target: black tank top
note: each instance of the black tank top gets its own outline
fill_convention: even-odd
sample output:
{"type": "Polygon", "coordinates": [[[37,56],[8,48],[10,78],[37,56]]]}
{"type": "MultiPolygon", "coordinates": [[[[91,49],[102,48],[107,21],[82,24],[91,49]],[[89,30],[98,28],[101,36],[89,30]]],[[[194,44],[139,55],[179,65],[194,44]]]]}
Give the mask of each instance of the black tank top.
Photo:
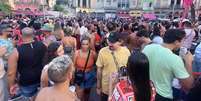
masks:
{"type": "Polygon", "coordinates": [[[35,84],[40,83],[40,80],[41,72],[43,68],[42,61],[46,51],[46,46],[41,42],[35,42],[37,41],[30,43],[26,44],[22,44],[22,45],[17,47],[18,53],[19,53],[18,64],[17,68],[19,75],[19,84],[22,86],[26,86],[35,84]]]}

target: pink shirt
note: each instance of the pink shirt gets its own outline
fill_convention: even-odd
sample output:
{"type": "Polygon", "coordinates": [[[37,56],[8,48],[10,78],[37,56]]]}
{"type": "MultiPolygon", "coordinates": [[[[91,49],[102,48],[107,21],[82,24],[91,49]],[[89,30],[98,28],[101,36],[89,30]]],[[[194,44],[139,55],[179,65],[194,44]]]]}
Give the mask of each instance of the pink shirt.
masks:
{"type": "Polygon", "coordinates": [[[188,49],[190,49],[194,38],[195,36],[195,31],[192,29],[185,29],[186,35],[183,40],[182,43],[182,47],[184,47],[188,49]]]}

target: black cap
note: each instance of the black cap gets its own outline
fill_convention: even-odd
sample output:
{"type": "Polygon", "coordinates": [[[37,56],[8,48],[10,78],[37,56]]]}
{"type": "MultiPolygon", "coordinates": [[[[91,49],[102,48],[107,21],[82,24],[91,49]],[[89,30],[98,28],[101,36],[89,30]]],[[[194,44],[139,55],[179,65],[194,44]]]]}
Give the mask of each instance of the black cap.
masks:
{"type": "Polygon", "coordinates": [[[149,37],[149,32],[143,29],[143,30],[138,31],[136,34],[138,37],[149,37]]]}
{"type": "Polygon", "coordinates": [[[121,34],[117,32],[111,32],[108,38],[108,41],[112,43],[114,43],[120,40],[121,38],[121,34]]]}

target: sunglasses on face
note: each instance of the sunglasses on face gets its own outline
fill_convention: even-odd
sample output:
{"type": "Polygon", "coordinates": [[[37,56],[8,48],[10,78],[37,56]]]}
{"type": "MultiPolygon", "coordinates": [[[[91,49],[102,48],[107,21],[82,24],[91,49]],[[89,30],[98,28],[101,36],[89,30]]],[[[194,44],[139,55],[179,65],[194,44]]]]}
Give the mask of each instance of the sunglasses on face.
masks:
{"type": "Polygon", "coordinates": [[[88,44],[80,44],[83,45],[90,45],[88,44]]]}

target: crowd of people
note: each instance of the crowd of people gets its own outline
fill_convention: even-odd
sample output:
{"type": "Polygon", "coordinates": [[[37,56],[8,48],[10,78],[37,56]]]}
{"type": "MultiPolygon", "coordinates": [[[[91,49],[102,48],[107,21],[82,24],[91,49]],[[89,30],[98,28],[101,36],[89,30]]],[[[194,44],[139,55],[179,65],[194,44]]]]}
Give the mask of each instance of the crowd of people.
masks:
{"type": "Polygon", "coordinates": [[[25,101],[90,101],[90,93],[95,87],[97,96],[94,100],[107,101],[201,101],[201,39],[201,15],[196,22],[188,19],[178,19],[167,21],[158,20],[152,21],[145,19],[138,18],[128,19],[110,19],[98,20],[94,18],[75,17],[73,18],[34,18],[26,17],[16,17],[0,19],[0,101],[11,101],[23,96],[25,101]]]}

